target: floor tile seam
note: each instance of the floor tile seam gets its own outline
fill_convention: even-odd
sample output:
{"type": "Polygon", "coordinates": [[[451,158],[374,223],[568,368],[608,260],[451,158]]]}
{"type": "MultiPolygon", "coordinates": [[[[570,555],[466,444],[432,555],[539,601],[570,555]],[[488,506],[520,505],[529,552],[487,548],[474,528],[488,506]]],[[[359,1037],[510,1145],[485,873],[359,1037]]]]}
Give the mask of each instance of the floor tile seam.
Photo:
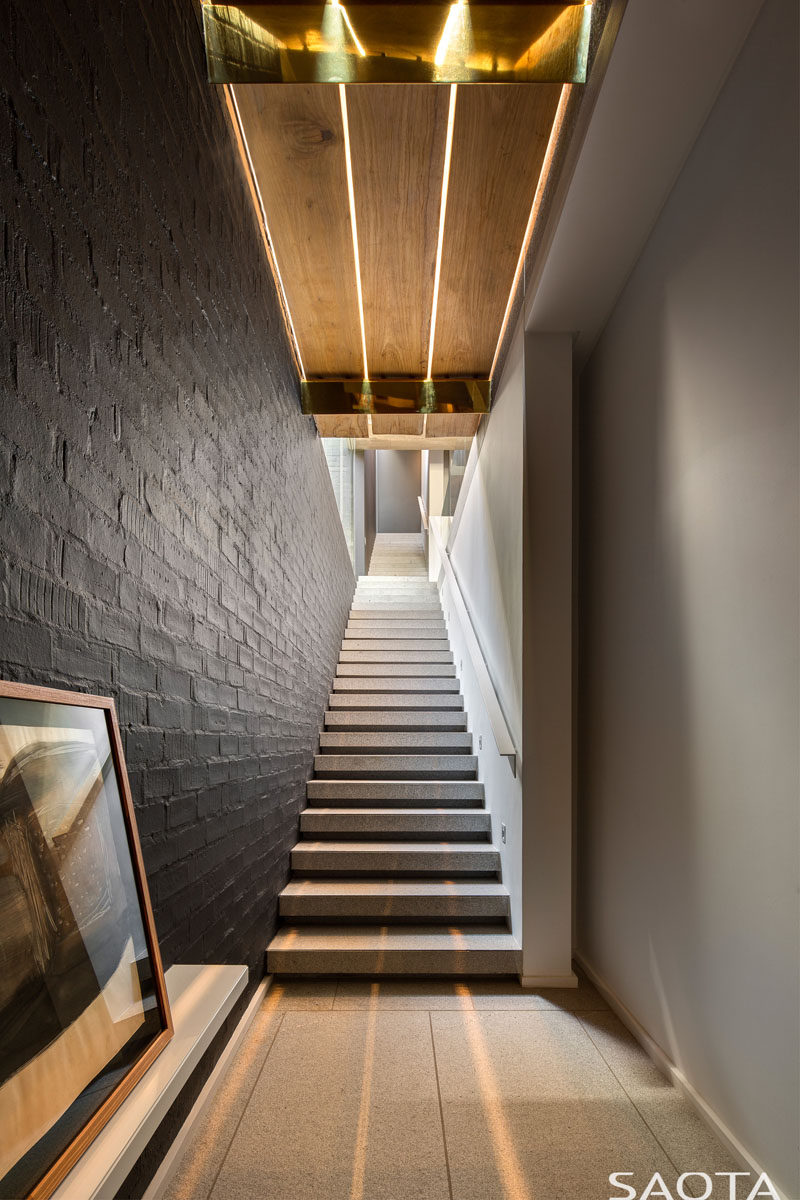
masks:
{"type": "Polygon", "coordinates": [[[606,1057],[601,1047],[592,1036],[583,1019],[579,1015],[579,1023],[587,1038],[597,1051],[609,1071],[619,1086],[644,1125],[648,1130],[677,1175],[681,1175],[681,1169],[666,1148],[657,1134],[651,1123],[639,1107],[634,1098],[606,1057]]]}
{"type": "Polygon", "coordinates": [[[282,1026],[286,1012],[281,1012],[264,1058],[237,1120],[226,1149],[207,1194],[207,1200],[211,1200],[219,1178],[226,1163],[244,1117],[248,1109],[255,1091],[260,1081],[278,1034],[282,1026]]]}
{"type": "Polygon", "coordinates": [[[449,1200],[454,1200],[452,1179],[450,1167],[449,1155],[439,1077],[438,1065],[432,1019],[432,1011],[428,1009],[429,1026],[438,1101],[444,1154],[449,1196],[449,1200]]]}

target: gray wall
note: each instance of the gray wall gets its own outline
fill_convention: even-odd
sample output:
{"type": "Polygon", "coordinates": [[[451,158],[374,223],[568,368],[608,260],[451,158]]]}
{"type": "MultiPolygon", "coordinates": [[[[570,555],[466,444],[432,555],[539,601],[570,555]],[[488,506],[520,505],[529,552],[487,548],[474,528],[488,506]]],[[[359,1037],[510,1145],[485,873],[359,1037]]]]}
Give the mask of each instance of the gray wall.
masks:
{"type": "Polygon", "coordinates": [[[421,457],[419,451],[377,450],[376,455],[376,483],[377,515],[376,528],[378,533],[413,533],[421,531],[421,523],[418,499],[421,487],[421,457]]]}
{"type": "Polygon", "coordinates": [[[800,1195],[797,1142],[800,1048],[798,1044],[798,596],[797,7],[793,0],[768,0],[650,237],[581,380],[582,591],[579,839],[580,887],[579,948],[732,1131],[791,1197],[800,1195]]]}
{"type": "Polygon", "coordinates": [[[365,548],[365,572],[369,570],[369,565],[375,541],[377,512],[376,507],[376,474],[375,451],[367,450],[364,454],[364,526],[365,548]]]}
{"type": "MultiPolygon", "coordinates": [[[[6,6],[0,50],[0,74],[6,90],[0,103],[0,285],[0,677],[114,696],[117,706],[164,963],[247,962],[254,986],[276,919],[276,895],[285,880],[354,582],[321,445],[312,420],[303,416],[279,307],[220,92],[207,84],[198,18],[189,0],[102,6],[44,0],[35,12],[24,2],[6,6]]],[[[161,1130],[165,1139],[176,1131],[181,1100],[161,1130]]]]}

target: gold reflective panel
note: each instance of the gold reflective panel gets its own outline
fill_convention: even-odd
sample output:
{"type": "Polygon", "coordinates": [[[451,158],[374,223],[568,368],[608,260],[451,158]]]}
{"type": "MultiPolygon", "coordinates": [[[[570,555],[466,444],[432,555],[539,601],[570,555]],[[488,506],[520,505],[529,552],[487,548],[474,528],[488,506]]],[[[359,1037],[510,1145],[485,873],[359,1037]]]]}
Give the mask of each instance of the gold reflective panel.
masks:
{"type": "Polygon", "coordinates": [[[328,1],[320,4],[203,4],[204,24],[209,80],[214,83],[421,83],[585,82],[592,4],[508,3],[377,3],[328,1]]]}
{"type": "Polygon", "coordinates": [[[396,415],[418,413],[443,414],[488,412],[491,404],[491,385],[489,379],[444,379],[434,380],[404,379],[390,380],[301,380],[301,398],[303,411],[308,414],[323,415],[350,414],[392,414],[396,415]]]}

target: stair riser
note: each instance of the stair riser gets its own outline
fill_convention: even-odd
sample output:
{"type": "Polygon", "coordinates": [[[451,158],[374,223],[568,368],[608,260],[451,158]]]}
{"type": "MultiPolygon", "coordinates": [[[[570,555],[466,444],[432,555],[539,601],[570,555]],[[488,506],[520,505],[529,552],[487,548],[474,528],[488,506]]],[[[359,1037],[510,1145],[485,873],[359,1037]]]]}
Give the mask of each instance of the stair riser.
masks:
{"type": "Polygon", "coordinates": [[[465,977],[518,975],[520,967],[520,952],[515,950],[397,950],[388,949],[359,951],[334,948],[330,950],[283,950],[269,951],[267,955],[267,971],[272,974],[289,975],[417,975],[432,977],[465,977]]]}
{"type": "Polygon", "coordinates": [[[386,754],[438,754],[443,755],[472,753],[472,736],[467,732],[444,733],[439,731],[424,731],[419,733],[379,731],[375,733],[323,732],[320,736],[320,753],[381,755],[386,754]]]}
{"type": "Polygon", "coordinates": [[[397,677],[426,678],[455,678],[455,664],[441,663],[391,663],[347,662],[337,665],[336,678],[356,678],[385,677],[388,672],[397,677]]]}
{"type": "Polygon", "coordinates": [[[354,838],[378,840],[411,838],[423,841],[460,839],[477,841],[489,839],[491,832],[490,815],[483,810],[443,813],[435,811],[422,813],[416,811],[412,814],[382,812],[378,815],[367,811],[336,813],[306,808],[300,815],[300,835],[311,839],[332,838],[340,841],[354,838]]]}
{"type": "Polygon", "coordinates": [[[363,801],[375,807],[384,807],[388,802],[395,801],[407,807],[421,807],[423,803],[431,802],[440,807],[452,807],[458,800],[483,806],[484,800],[484,786],[476,781],[436,781],[432,782],[398,781],[332,780],[311,779],[307,785],[307,794],[309,801],[324,804],[336,799],[352,798],[352,803],[363,801]]]}
{"type": "MultiPolygon", "coordinates": [[[[458,680],[453,678],[420,677],[420,676],[395,678],[383,676],[357,677],[353,678],[337,677],[334,686],[337,692],[356,692],[360,694],[388,692],[389,693],[412,692],[418,695],[427,692],[445,692],[460,696],[460,685],[458,680]]],[[[463,703],[459,702],[458,707],[462,709],[463,703]]]]}
{"type": "Polygon", "coordinates": [[[356,651],[344,650],[340,653],[339,664],[404,664],[413,663],[430,665],[435,664],[446,664],[451,665],[455,662],[452,652],[444,651],[429,651],[425,650],[409,651],[402,650],[386,651],[364,650],[356,651]]]}
{"type": "Polygon", "coordinates": [[[351,875],[414,876],[423,878],[442,875],[496,877],[500,869],[500,855],[494,848],[441,850],[421,849],[371,849],[365,844],[364,848],[305,848],[304,843],[298,843],[291,853],[292,870],[304,875],[317,875],[323,873],[329,876],[351,875]]]}
{"type": "Polygon", "coordinates": [[[466,753],[458,755],[417,754],[405,756],[395,755],[376,756],[371,754],[355,755],[331,754],[316,755],[314,764],[315,774],[320,778],[420,780],[425,779],[475,779],[478,762],[475,757],[466,753]],[[413,765],[406,760],[413,759],[413,765]]]}
{"type": "Polygon", "coordinates": [[[450,650],[446,628],[439,626],[422,627],[413,625],[393,627],[384,623],[371,624],[362,621],[357,628],[350,625],[346,628],[341,649],[408,649],[450,650]],[[360,643],[371,641],[398,643],[406,642],[411,644],[403,645],[378,646],[360,645],[360,643]],[[431,642],[438,643],[434,645],[424,644],[431,642]]]}
{"type": "Polygon", "coordinates": [[[361,620],[355,624],[351,622],[344,631],[344,641],[341,649],[347,649],[348,643],[355,637],[362,641],[371,640],[385,641],[387,637],[392,642],[412,641],[417,642],[438,641],[443,642],[447,641],[447,631],[444,625],[438,622],[426,624],[401,624],[391,625],[386,622],[376,622],[372,623],[367,620],[361,620]]]}
{"type": "Polygon", "coordinates": [[[347,712],[362,711],[405,714],[415,712],[426,714],[430,712],[463,712],[463,701],[458,693],[442,694],[425,693],[397,694],[357,693],[351,694],[340,692],[329,695],[329,710],[337,712],[347,712]]]}
{"type": "Polygon", "coordinates": [[[437,621],[443,620],[441,607],[425,606],[420,606],[414,609],[405,609],[394,606],[381,607],[376,604],[372,604],[368,607],[350,610],[349,621],[383,621],[387,622],[416,620],[437,621]]]}
{"type": "Polygon", "coordinates": [[[509,927],[508,905],[498,905],[491,908],[459,903],[433,907],[428,905],[424,912],[412,905],[403,904],[390,912],[381,911],[380,907],[368,911],[361,903],[341,904],[332,909],[311,905],[299,906],[281,901],[279,908],[280,917],[293,923],[338,924],[345,921],[361,924],[384,925],[409,923],[435,925],[448,925],[454,922],[480,924],[497,923],[499,930],[507,931],[509,927]]]}
{"type": "Polygon", "coordinates": [[[381,731],[402,732],[462,732],[466,730],[467,724],[466,714],[450,713],[446,712],[429,714],[410,712],[406,713],[334,712],[328,711],[325,716],[325,730],[331,732],[365,732],[376,733],[381,731]]]}
{"type": "Polygon", "coordinates": [[[350,607],[357,608],[364,602],[382,604],[388,604],[392,601],[403,601],[411,607],[418,604],[435,605],[441,606],[441,600],[435,587],[431,593],[421,588],[409,587],[407,588],[356,588],[350,607]]]}
{"type": "MultiPolygon", "coordinates": [[[[339,801],[333,798],[323,799],[308,798],[308,807],[312,807],[375,808],[375,803],[374,799],[353,797],[339,801]]],[[[459,798],[448,801],[449,808],[471,811],[483,808],[483,801],[466,798],[459,798]]],[[[437,797],[431,798],[418,798],[413,801],[417,808],[436,808],[441,807],[441,802],[437,797]]],[[[394,799],[389,798],[380,800],[381,808],[401,808],[408,807],[408,800],[403,798],[394,799]]],[[[321,784],[326,782],[335,783],[342,780],[318,780],[321,784]]],[[[374,782],[393,782],[388,780],[374,782]]],[[[355,780],[350,782],[357,783],[361,781],[355,780]]]]}

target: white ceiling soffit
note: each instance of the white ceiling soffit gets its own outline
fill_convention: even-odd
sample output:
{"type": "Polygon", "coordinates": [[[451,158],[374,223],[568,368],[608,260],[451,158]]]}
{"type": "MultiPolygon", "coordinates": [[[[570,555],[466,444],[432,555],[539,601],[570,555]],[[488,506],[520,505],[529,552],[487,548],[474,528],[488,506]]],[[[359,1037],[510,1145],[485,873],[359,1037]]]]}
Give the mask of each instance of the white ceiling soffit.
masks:
{"type": "Polygon", "coordinates": [[[544,332],[575,332],[575,368],[583,367],[611,312],[677,178],[749,33],[764,0],[629,0],[553,239],[538,280],[531,280],[525,302],[526,329],[544,332]]]}

